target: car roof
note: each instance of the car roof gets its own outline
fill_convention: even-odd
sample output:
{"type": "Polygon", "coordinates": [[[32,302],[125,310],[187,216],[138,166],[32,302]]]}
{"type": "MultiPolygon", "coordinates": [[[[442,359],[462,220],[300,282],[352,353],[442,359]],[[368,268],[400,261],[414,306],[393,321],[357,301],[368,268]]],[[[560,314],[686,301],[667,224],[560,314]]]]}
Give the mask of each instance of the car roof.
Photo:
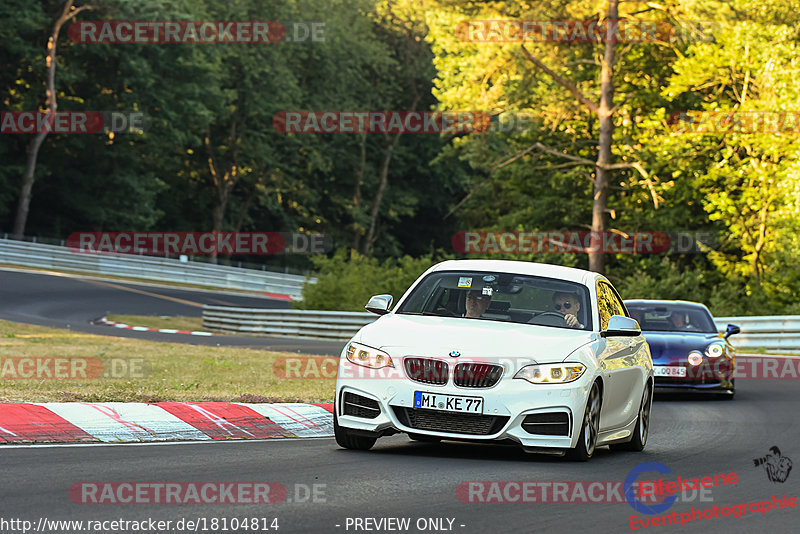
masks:
{"type": "Polygon", "coordinates": [[[608,280],[603,276],[595,272],[574,268],[542,263],[506,260],[447,260],[432,267],[429,272],[446,271],[453,270],[503,272],[552,278],[588,285],[596,279],[608,280]]]}
{"type": "Polygon", "coordinates": [[[692,301],[676,300],[660,300],[638,299],[627,299],[623,301],[626,306],[633,305],[660,306],[673,306],[678,305],[699,308],[706,310],[709,310],[704,304],[692,301]]]}

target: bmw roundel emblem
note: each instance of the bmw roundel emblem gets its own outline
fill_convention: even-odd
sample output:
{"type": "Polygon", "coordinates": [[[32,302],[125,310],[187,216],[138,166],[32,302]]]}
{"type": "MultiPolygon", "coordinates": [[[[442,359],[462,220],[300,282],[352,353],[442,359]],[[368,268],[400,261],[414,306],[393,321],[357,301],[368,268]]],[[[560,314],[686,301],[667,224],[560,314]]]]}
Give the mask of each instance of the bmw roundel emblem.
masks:
{"type": "Polygon", "coordinates": [[[459,351],[455,350],[454,350],[449,353],[450,358],[451,357],[456,358],[461,356],[461,354],[459,351]]]}

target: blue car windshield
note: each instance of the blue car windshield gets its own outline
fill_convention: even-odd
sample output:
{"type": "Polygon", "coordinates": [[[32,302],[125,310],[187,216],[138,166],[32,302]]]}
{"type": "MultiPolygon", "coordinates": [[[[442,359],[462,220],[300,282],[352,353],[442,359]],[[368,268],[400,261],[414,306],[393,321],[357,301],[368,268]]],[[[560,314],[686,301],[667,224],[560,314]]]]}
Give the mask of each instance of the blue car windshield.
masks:
{"type": "Polygon", "coordinates": [[[650,305],[626,303],[630,316],[638,321],[642,331],[682,332],[717,333],[716,327],[710,314],[703,308],[678,304],[663,305],[650,305]]]}
{"type": "Polygon", "coordinates": [[[552,327],[592,330],[591,307],[588,288],[581,284],[557,279],[497,272],[443,271],[430,274],[418,284],[397,310],[397,314],[426,315],[529,324],[552,327]],[[566,317],[573,314],[574,318],[566,317]]]}

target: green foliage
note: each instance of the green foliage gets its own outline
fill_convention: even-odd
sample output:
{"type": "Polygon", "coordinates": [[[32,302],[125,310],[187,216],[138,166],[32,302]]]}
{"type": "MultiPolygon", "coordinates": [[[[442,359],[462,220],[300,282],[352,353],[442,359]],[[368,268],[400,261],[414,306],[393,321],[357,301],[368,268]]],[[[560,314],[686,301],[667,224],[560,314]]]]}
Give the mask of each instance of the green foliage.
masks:
{"type": "MultiPolygon", "coordinates": [[[[593,166],[597,153],[597,120],[562,87],[523,56],[519,43],[476,43],[461,40],[456,30],[460,21],[482,19],[570,20],[603,17],[607,3],[576,0],[509,1],[435,0],[85,0],[98,8],[78,15],[79,20],[301,20],[325,22],[325,42],[264,45],[123,45],[73,43],[64,30],[59,40],[56,80],[60,110],[140,110],[153,119],[144,135],[49,135],[40,152],[27,233],[62,238],[75,231],[153,230],[206,231],[219,219],[224,230],[322,232],[332,235],[338,254],[315,260],[321,283],[309,287],[305,307],[361,310],[370,295],[387,291],[398,297],[434,259],[429,251],[450,247],[450,237],[459,230],[588,230],[591,221],[593,166]],[[514,130],[455,136],[405,135],[396,140],[384,135],[288,135],[275,132],[271,119],[278,110],[407,110],[414,104],[417,110],[480,110],[497,117],[525,116],[514,130]],[[209,170],[209,151],[219,164],[223,181],[209,170]],[[388,161],[385,194],[378,201],[383,165],[388,161]],[[371,248],[364,244],[370,225],[376,229],[371,248]],[[555,149],[555,153],[532,149],[537,142],[555,149]],[[349,250],[369,251],[368,257],[350,256],[349,250]]],[[[688,110],[799,111],[800,0],[673,0],[663,3],[621,2],[621,16],[646,21],[715,21],[707,38],[620,45],[615,70],[616,104],[613,162],[640,162],[647,175],[632,168],[615,169],[609,194],[609,226],[620,231],[711,231],[721,235],[719,246],[707,253],[648,257],[621,255],[607,257],[607,270],[625,297],[676,298],[705,301],[717,315],[800,312],[800,150],[797,134],[677,134],[666,122],[671,113],[688,110]]],[[[44,104],[46,38],[64,0],[7,0],[0,5],[0,96],[2,110],[33,110],[44,104]]],[[[526,49],[596,102],[603,45],[530,42],[526,49]]],[[[0,226],[10,231],[30,135],[0,135],[0,226]]],[[[585,254],[489,255],[587,268],[585,254]]],[[[265,260],[311,268],[307,257],[280,257],[265,260]]]]}
{"type": "Polygon", "coordinates": [[[305,285],[302,301],[295,303],[295,308],[322,310],[363,311],[370,297],[379,294],[392,294],[395,303],[422,273],[437,262],[432,255],[422,256],[418,258],[408,256],[387,259],[382,262],[373,257],[369,258],[353,252],[349,257],[344,251],[340,251],[331,258],[321,257],[314,260],[315,266],[319,273],[317,283],[305,285]]]}
{"type": "Polygon", "coordinates": [[[697,300],[704,300],[708,298],[710,292],[707,282],[702,276],[698,276],[687,270],[683,270],[666,258],[656,262],[649,262],[651,265],[643,265],[635,271],[620,277],[611,277],[621,295],[625,299],[697,300]]]}
{"type": "Polygon", "coordinates": [[[705,303],[715,316],[777,315],[792,312],[793,308],[786,303],[771,297],[764,287],[750,279],[733,276],[725,276],[721,273],[707,268],[703,270],[696,267],[704,262],[698,257],[695,267],[683,268],[676,262],[666,258],[654,258],[650,261],[641,261],[635,271],[621,276],[610,276],[624,299],[684,300],[705,303]]]}
{"type": "MultiPolygon", "coordinates": [[[[331,234],[337,246],[350,246],[370,225],[379,185],[378,174],[388,148],[385,136],[280,134],[273,127],[272,117],[281,110],[408,110],[417,94],[417,110],[434,108],[432,51],[422,37],[425,30],[412,6],[376,0],[239,0],[235,2],[164,0],[92,0],[95,9],[78,15],[77,20],[263,20],[294,21],[323,22],[325,41],[269,44],[134,44],[126,45],[73,43],[64,29],[58,43],[56,82],[61,110],[142,110],[152,121],[144,135],[49,135],[40,153],[26,234],[61,238],[75,231],[152,230],[207,231],[218,221],[223,230],[264,231],[310,231],[331,234]],[[217,176],[210,171],[209,153],[216,160],[217,176]],[[356,196],[355,176],[361,176],[356,196]]],[[[462,194],[459,169],[429,164],[449,140],[430,135],[403,136],[393,151],[386,192],[375,215],[374,252],[382,257],[424,253],[434,243],[446,244],[458,221],[440,222],[455,197],[462,194]]],[[[63,1],[29,2],[14,0],[0,6],[0,58],[10,67],[0,72],[2,109],[37,110],[44,101],[45,50],[52,21],[63,1]]],[[[0,139],[0,226],[11,229],[29,135],[2,135],[0,139]]],[[[303,263],[302,257],[266,259],[303,263]]]]}

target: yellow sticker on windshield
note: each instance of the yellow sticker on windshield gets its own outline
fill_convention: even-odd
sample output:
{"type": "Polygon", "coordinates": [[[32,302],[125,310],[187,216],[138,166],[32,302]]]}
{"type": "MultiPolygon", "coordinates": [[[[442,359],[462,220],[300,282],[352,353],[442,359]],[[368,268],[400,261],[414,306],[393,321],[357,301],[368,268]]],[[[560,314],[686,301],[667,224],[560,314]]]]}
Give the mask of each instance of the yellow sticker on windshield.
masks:
{"type": "Polygon", "coordinates": [[[472,278],[470,277],[459,277],[458,283],[458,287],[461,288],[471,288],[472,282],[472,278]]]}

